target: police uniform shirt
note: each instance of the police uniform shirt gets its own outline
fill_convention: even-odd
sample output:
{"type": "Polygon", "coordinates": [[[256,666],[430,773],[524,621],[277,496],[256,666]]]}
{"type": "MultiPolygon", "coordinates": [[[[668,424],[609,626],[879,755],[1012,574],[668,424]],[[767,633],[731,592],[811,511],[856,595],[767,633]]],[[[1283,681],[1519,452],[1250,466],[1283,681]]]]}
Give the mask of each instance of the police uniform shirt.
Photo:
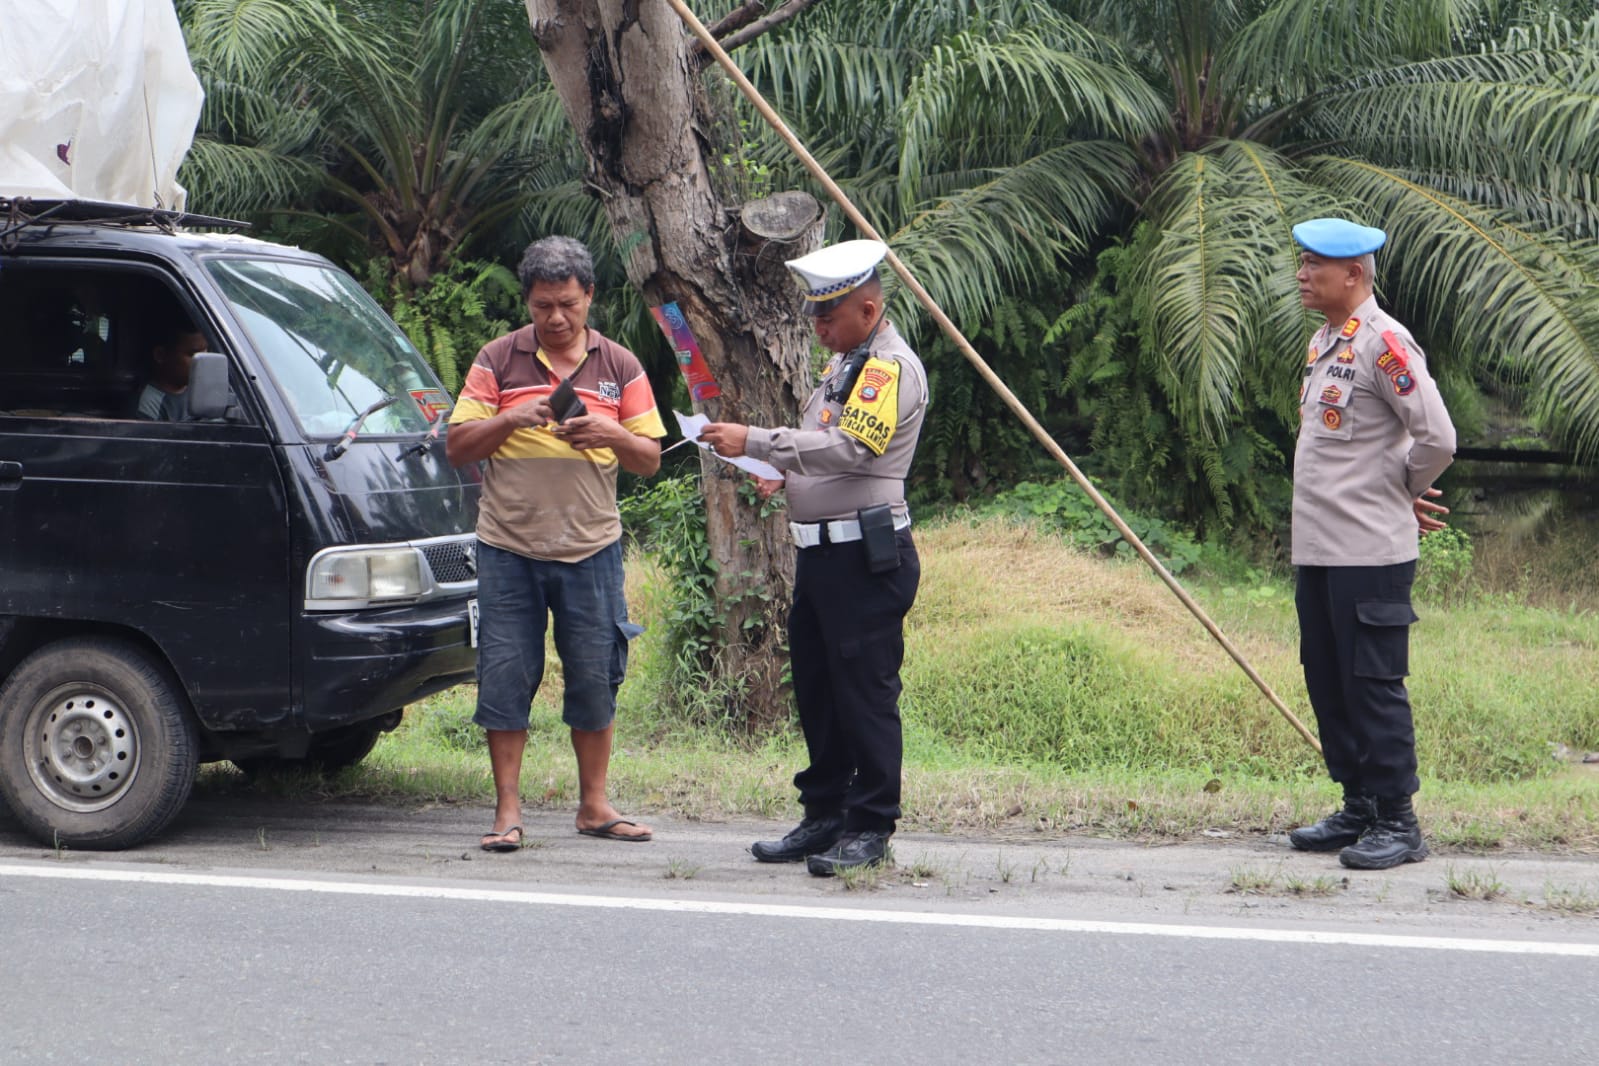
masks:
{"type": "Polygon", "coordinates": [[[860,509],[881,504],[891,504],[898,519],[907,516],[903,482],[909,472],[929,396],[924,366],[890,322],[884,320],[869,345],[869,358],[848,395],[830,400],[846,360],[835,354],[806,404],[799,429],[750,427],[745,449],[750,456],[767,461],[787,473],[785,488],[791,520],[808,523],[853,518],[860,509]]]}
{"type": "Polygon", "coordinates": [[[1295,454],[1291,546],[1291,563],[1303,566],[1381,566],[1418,558],[1418,532],[1413,503],[1451,463],[1457,435],[1422,353],[1407,330],[1368,298],[1341,327],[1330,322],[1312,337],[1302,380],[1300,400],[1301,421],[1295,454]]]}

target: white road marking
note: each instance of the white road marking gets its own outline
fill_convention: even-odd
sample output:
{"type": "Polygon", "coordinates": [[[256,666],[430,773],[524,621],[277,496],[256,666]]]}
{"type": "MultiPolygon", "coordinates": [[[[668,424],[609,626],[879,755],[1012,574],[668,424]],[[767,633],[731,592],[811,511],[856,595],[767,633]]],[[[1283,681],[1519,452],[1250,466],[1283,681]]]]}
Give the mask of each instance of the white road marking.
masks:
{"type": "Polygon", "coordinates": [[[480,888],[151,871],[117,868],[0,862],[0,876],[345,895],[470,901],[552,907],[608,909],[992,929],[1366,947],[1599,958],[1599,944],[1353,933],[1342,932],[1100,921],[956,913],[563,894],[480,888]]]}

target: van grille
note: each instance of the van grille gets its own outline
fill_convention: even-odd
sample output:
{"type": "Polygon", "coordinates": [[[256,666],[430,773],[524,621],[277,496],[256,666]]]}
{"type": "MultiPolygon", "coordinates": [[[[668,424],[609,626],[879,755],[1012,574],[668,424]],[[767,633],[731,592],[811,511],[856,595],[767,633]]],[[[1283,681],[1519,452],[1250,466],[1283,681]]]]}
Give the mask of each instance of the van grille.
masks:
{"type": "Polygon", "coordinates": [[[429,564],[434,579],[439,585],[472,581],[477,577],[475,569],[468,561],[468,549],[475,546],[472,538],[458,541],[434,543],[423,547],[423,553],[429,564]]]}

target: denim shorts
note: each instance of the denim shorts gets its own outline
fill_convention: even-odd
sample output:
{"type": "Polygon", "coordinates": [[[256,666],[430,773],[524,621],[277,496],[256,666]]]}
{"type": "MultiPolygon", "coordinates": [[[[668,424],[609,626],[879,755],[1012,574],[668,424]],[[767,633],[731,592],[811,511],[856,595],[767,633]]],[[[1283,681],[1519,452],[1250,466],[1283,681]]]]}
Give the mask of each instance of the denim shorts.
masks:
{"type": "Polygon", "coordinates": [[[571,728],[586,731],[605,730],[614,719],[616,694],[625,674],[628,641],[644,630],[627,619],[620,540],[578,563],[536,560],[479,541],[477,546],[479,615],[478,700],[474,723],[491,730],[525,730],[529,724],[531,702],[544,676],[546,627],[553,615],[555,644],[564,676],[563,722],[571,728]]]}

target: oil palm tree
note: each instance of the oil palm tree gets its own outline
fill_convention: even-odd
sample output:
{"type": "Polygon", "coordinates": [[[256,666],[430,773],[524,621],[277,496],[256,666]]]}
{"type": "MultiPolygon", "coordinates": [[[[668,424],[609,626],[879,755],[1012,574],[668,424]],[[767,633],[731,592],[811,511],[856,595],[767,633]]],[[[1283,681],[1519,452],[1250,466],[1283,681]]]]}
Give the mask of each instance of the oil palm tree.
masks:
{"type": "Polygon", "coordinates": [[[212,213],[293,216],[296,233],[326,245],[335,229],[366,254],[388,263],[388,273],[407,289],[422,286],[457,254],[496,239],[508,223],[529,212],[569,233],[591,234],[600,218],[579,185],[581,159],[536,55],[523,5],[513,0],[180,0],[178,6],[195,68],[207,90],[206,110],[182,175],[197,209],[212,213]]]}
{"type": "Polygon", "coordinates": [[[973,324],[1010,293],[1038,290],[1063,265],[1080,284],[1093,276],[1096,253],[1116,248],[1122,322],[1188,447],[1218,454],[1230,437],[1268,422],[1280,441],[1291,423],[1292,390],[1281,385],[1308,326],[1294,286],[1293,222],[1343,212],[1389,229],[1391,239],[1379,262],[1380,288],[1447,373],[1497,376],[1521,389],[1548,429],[1589,459],[1599,457],[1599,186],[1599,22],[1590,3],[1472,0],[835,0],[739,53],[741,63],[831,163],[932,291],[973,324]]]}

